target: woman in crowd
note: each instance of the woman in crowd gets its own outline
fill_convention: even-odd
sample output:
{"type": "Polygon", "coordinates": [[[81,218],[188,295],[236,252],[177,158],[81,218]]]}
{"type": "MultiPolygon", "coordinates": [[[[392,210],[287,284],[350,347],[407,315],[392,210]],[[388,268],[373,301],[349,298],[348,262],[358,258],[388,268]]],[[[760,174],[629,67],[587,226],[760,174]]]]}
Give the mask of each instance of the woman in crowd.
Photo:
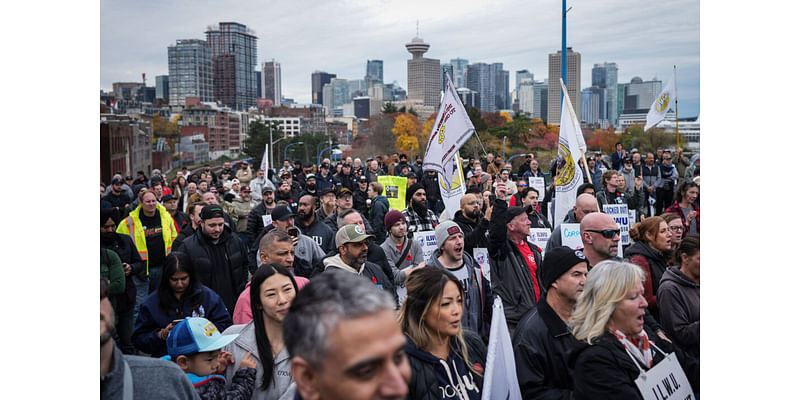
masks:
{"type": "Polygon", "coordinates": [[[141,292],[145,290],[149,293],[155,291],[161,280],[162,266],[166,257],[171,251],[173,242],[178,234],[177,230],[171,216],[164,206],[158,203],[155,193],[149,189],[143,189],[138,194],[139,205],[124,219],[118,224],[117,233],[130,235],[135,244],[141,258],[146,264],[146,270],[149,277],[149,289],[144,288],[148,286],[147,282],[135,281],[137,288],[137,298],[143,297],[141,292]]]}
{"type": "Polygon", "coordinates": [[[660,216],[652,216],[634,225],[630,230],[630,238],[635,242],[624,251],[624,256],[632,263],[641,267],[645,274],[644,293],[650,312],[654,318],[659,321],[658,306],[656,298],[660,281],[668,266],[668,260],[666,254],[671,248],[671,233],[666,222],[660,216]]]}
{"type": "Polygon", "coordinates": [[[700,207],[695,202],[699,196],[699,185],[692,181],[685,181],[678,189],[675,193],[675,203],[664,211],[666,212],[673,213],[679,216],[682,222],[684,228],[682,237],[684,237],[688,234],[700,234],[700,207]]]}
{"type": "Polygon", "coordinates": [[[671,234],[670,243],[671,243],[669,252],[665,252],[665,256],[668,260],[671,266],[675,265],[680,266],[680,264],[672,264],[673,257],[672,256],[679,246],[681,242],[681,238],[683,233],[683,224],[678,215],[671,213],[665,212],[660,215],[667,224],[671,234]]]}
{"type": "Polygon", "coordinates": [[[662,278],[657,297],[661,314],[661,323],[668,336],[678,346],[694,357],[700,359],[700,236],[695,234],[689,234],[681,243],[674,256],[675,261],[679,268],[672,267],[667,270],[662,278]]]}
{"type": "Polygon", "coordinates": [[[399,321],[402,329],[407,337],[406,351],[412,371],[408,399],[441,399],[478,400],[481,396],[483,365],[485,364],[486,348],[478,334],[462,330],[461,319],[464,307],[464,293],[460,282],[452,273],[438,268],[424,268],[411,273],[406,283],[408,295],[400,311],[399,321]]]}
{"type": "Polygon", "coordinates": [[[633,264],[608,260],[597,264],[588,274],[583,293],[578,299],[570,325],[573,334],[581,343],[570,356],[570,365],[573,369],[574,399],[643,399],[635,382],[641,372],[649,370],[663,360],[666,353],[674,352],[695,393],[699,392],[699,361],[659,338],[652,332],[645,332],[643,317],[647,306],[642,282],[644,275],[640,268],[633,264]]]}
{"type": "Polygon", "coordinates": [[[178,210],[184,211],[184,192],[186,191],[187,181],[183,176],[179,176],[170,183],[170,188],[174,197],[178,198],[178,210]]]}
{"type": "Polygon", "coordinates": [[[155,357],[159,357],[167,354],[166,340],[172,328],[179,322],[187,317],[204,317],[214,323],[218,329],[223,330],[232,325],[231,317],[220,297],[213,291],[205,286],[197,279],[194,267],[185,253],[175,251],[166,258],[164,266],[164,272],[157,291],[149,295],[141,306],[135,325],[133,336],[133,341],[136,348],[155,357]]]}
{"type": "Polygon", "coordinates": [[[226,375],[230,380],[241,366],[240,362],[250,351],[257,361],[256,384],[252,399],[256,400],[279,399],[293,399],[295,394],[295,385],[290,373],[290,357],[285,347],[281,329],[283,321],[298,291],[297,285],[290,272],[280,265],[272,263],[262,265],[254,274],[251,281],[250,302],[253,320],[247,324],[230,326],[223,334],[239,334],[238,338],[224,348],[224,352],[231,352],[234,364],[226,370],[226,375]]]}

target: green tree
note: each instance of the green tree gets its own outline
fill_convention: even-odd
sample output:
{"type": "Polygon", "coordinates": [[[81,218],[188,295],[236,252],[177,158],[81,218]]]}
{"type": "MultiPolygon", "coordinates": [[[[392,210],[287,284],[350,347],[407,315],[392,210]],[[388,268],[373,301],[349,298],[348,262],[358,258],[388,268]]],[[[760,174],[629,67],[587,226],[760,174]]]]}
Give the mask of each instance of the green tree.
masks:
{"type": "Polygon", "coordinates": [[[397,113],[398,109],[395,104],[391,102],[388,102],[383,105],[381,112],[385,114],[390,114],[397,113]]]}
{"type": "Polygon", "coordinates": [[[259,119],[251,120],[248,128],[249,132],[243,144],[243,153],[255,159],[259,166],[264,154],[266,145],[270,139],[270,130],[272,130],[273,141],[283,136],[279,121],[271,121],[265,122],[259,119]]]}

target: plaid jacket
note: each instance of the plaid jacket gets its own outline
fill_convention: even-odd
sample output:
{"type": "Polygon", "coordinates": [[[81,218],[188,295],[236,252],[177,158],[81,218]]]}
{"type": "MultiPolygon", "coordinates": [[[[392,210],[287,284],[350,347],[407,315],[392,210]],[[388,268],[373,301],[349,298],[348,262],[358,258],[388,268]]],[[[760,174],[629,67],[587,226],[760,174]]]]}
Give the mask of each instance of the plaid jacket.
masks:
{"type": "MultiPolygon", "coordinates": [[[[683,213],[680,204],[677,202],[671,206],[666,209],[665,212],[673,213],[679,216],[681,220],[684,227],[682,238],[685,238],[688,233],[688,228],[690,224],[686,219],[686,217],[683,213]]],[[[692,209],[696,212],[696,217],[697,233],[700,234],[700,211],[699,207],[694,204],[691,204],[692,209]]]]}
{"type": "Polygon", "coordinates": [[[438,219],[435,213],[430,210],[427,210],[427,221],[423,221],[417,213],[412,208],[406,208],[401,213],[406,217],[408,225],[407,231],[410,233],[425,231],[433,231],[439,223],[438,219]]]}

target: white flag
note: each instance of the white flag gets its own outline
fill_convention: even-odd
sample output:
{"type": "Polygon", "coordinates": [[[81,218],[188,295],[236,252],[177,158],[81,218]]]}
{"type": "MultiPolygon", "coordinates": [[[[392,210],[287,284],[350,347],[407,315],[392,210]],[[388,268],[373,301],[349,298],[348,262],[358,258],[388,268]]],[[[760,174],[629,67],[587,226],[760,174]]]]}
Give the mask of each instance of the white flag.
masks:
{"type": "Polygon", "coordinates": [[[521,400],[522,398],[518,381],[514,356],[510,335],[504,314],[502,301],[500,297],[496,296],[494,302],[486,366],[482,396],[482,400],[500,399],[521,400]]]}
{"type": "Polygon", "coordinates": [[[455,156],[448,160],[444,166],[449,175],[446,179],[443,174],[438,174],[439,178],[440,194],[445,206],[445,210],[450,221],[455,217],[455,213],[460,210],[460,200],[466,193],[466,185],[464,181],[464,176],[461,164],[461,159],[457,152],[455,156]],[[445,179],[451,181],[451,184],[445,183],[445,179]]]}
{"type": "Polygon", "coordinates": [[[435,171],[442,176],[448,186],[452,184],[452,172],[445,168],[463,144],[471,137],[475,130],[452,83],[448,74],[446,74],[447,81],[445,90],[436,119],[429,137],[423,163],[423,171],[435,171]]]}
{"type": "Polygon", "coordinates": [[[555,206],[553,218],[554,225],[560,223],[575,204],[577,189],[583,182],[583,174],[579,164],[579,160],[586,147],[578,121],[573,109],[567,92],[562,83],[563,98],[561,110],[560,127],[556,176],[552,178],[555,186],[555,206]]]}
{"type": "Polygon", "coordinates": [[[668,110],[671,103],[677,98],[676,87],[676,73],[674,68],[672,80],[669,83],[660,93],[651,106],[646,118],[646,124],[644,128],[645,131],[654,126],[658,123],[663,120],[668,110]]]}
{"type": "Polygon", "coordinates": [[[265,151],[263,156],[262,159],[260,167],[261,170],[265,171],[265,175],[266,174],[269,166],[268,163],[268,159],[267,157],[269,153],[269,144],[265,144],[265,151]]]}

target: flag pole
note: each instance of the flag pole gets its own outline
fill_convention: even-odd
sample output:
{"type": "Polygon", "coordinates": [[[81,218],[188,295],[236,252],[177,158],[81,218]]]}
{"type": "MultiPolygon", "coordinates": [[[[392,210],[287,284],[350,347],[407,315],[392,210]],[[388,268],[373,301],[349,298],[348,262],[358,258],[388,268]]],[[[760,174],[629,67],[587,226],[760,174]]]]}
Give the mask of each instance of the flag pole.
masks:
{"type": "MultiPolygon", "coordinates": [[[[678,125],[678,107],[677,86],[677,82],[675,82],[675,107],[676,127],[676,131],[677,143],[676,152],[680,147],[680,139],[678,125]]],[[[676,75],[676,67],[674,64],[673,69],[674,67],[673,74],[673,78],[675,81],[676,75]]]]}
{"type": "MultiPolygon", "coordinates": [[[[588,180],[590,184],[595,185],[592,181],[591,176],[588,169],[588,163],[586,160],[584,151],[581,148],[581,160],[582,160],[587,173],[586,173],[588,180]]],[[[573,109],[571,103],[571,101],[567,101],[567,107],[571,117],[571,121],[577,120],[573,109]]],[[[560,82],[563,92],[564,93],[568,93],[565,85],[563,80],[560,78],[560,82]]],[[[577,128],[581,135],[583,135],[579,125],[577,128]]],[[[599,204],[597,204],[597,208],[598,212],[600,211],[599,204]]]]}

